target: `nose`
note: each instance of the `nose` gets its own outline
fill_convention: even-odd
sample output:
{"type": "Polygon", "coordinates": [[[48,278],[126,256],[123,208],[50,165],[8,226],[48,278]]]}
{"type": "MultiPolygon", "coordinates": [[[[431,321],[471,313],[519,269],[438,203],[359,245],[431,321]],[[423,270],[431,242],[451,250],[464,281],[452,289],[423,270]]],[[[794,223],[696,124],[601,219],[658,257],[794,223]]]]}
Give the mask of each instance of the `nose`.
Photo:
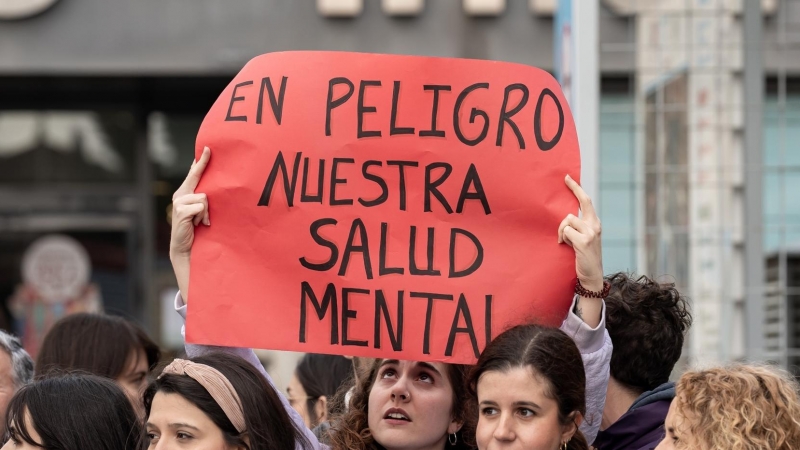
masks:
{"type": "Polygon", "coordinates": [[[392,397],[392,400],[406,402],[410,400],[410,393],[408,380],[405,375],[402,375],[392,387],[391,393],[392,397]]]}
{"type": "Polygon", "coordinates": [[[506,414],[502,414],[496,423],[496,427],[494,431],[493,436],[496,440],[503,441],[513,441],[515,437],[513,422],[513,418],[506,414]]]}

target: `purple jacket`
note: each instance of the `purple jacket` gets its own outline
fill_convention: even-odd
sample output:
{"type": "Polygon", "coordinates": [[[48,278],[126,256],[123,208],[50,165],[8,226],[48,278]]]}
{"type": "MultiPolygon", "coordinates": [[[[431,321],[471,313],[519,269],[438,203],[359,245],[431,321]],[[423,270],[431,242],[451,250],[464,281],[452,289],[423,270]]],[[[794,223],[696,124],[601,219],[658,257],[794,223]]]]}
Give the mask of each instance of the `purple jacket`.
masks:
{"type": "Polygon", "coordinates": [[[653,450],[664,437],[664,421],[668,412],[671,402],[675,395],[674,383],[669,382],[664,384],[653,390],[642,394],[622,417],[605,430],[599,432],[593,445],[598,450],[653,450]]]}

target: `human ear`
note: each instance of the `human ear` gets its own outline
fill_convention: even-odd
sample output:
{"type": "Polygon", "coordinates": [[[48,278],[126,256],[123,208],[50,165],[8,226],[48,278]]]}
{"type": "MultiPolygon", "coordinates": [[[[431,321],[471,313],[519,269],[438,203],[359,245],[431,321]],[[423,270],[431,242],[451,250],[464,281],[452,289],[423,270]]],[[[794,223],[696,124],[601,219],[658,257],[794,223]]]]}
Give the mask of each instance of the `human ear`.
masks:
{"type": "Polygon", "coordinates": [[[246,432],[242,437],[242,439],[245,443],[245,445],[240,445],[236,446],[233,450],[247,450],[251,447],[249,436],[246,432]]]}
{"type": "Polygon", "coordinates": [[[562,426],[562,437],[561,442],[568,442],[574,436],[583,420],[583,415],[577,411],[573,411],[567,418],[566,424],[562,426]]]}
{"type": "Polygon", "coordinates": [[[463,421],[459,421],[454,419],[452,419],[449,425],[447,430],[447,434],[452,434],[456,433],[461,429],[463,425],[463,421]]]}
{"type": "Polygon", "coordinates": [[[327,396],[320,396],[316,401],[314,409],[314,413],[317,419],[317,424],[329,421],[328,420],[327,401],[327,396]]]}

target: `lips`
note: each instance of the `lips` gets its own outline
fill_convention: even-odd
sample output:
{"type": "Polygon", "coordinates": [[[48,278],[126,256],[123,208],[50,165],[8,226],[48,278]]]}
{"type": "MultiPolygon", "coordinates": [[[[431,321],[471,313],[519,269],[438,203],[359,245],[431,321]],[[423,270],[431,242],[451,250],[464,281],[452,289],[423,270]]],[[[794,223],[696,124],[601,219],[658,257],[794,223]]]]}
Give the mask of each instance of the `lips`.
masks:
{"type": "Polygon", "coordinates": [[[400,408],[391,408],[386,411],[384,415],[384,419],[395,421],[411,422],[410,417],[407,412],[400,408]]]}

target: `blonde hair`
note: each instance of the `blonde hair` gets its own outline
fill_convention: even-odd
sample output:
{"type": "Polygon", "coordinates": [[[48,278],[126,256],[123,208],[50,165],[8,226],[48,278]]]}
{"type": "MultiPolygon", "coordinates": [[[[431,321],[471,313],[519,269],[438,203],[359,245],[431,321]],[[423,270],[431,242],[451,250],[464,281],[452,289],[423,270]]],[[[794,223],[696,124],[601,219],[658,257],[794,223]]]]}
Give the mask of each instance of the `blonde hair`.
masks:
{"type": "Polygon", "coordinates": [[[768,449],[773,450],[785,450],[800,449],[800,401],[798,397],[798,384],[788,373],[771,367],[751,365],[734,365],[734,366],[686,372],[677,383],[675,401],[677,410],[687,423],[691,442],[679,441],[683,447],[701,449],[754,450],[768,449]]]}

